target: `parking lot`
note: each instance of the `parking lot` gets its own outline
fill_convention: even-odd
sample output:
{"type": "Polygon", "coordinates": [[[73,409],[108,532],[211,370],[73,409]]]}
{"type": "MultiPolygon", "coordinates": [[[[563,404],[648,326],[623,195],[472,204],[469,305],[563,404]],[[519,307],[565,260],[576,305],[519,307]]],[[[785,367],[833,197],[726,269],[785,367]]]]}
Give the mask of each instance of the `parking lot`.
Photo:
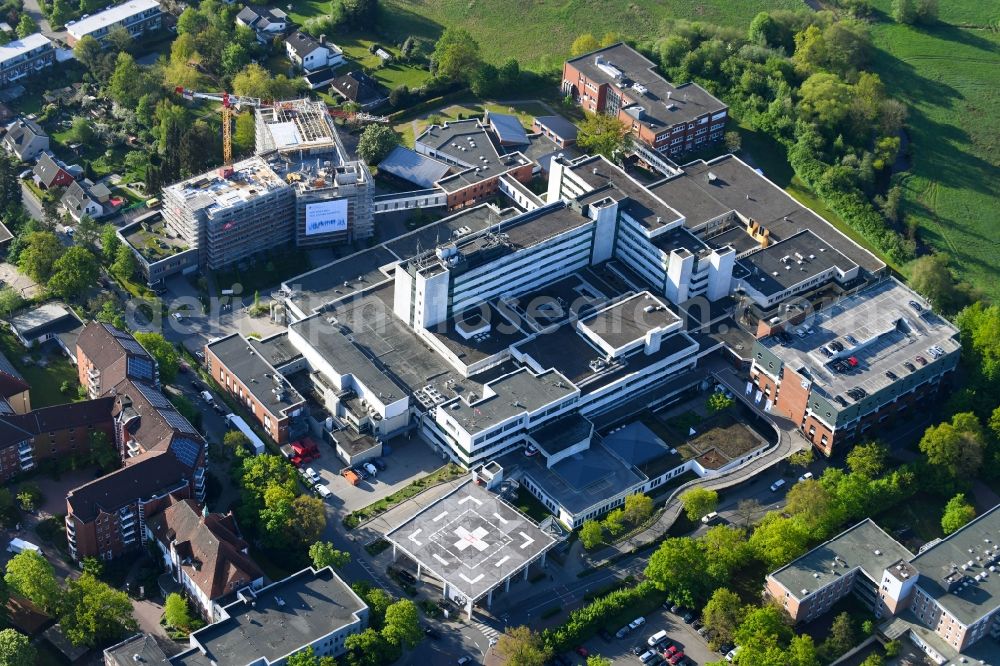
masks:
{"type": "Polygon", "coordinates": [[[338,519],[351,512],[364,507],[403,488],[415,479],[426,475],[446,463],[415,435],[410,439],[405,436],[388,441],[388,445],[391,449],[391,454],[383,459],[387,469],[378,472],[376,477],[361,480],[357,486],[352,486],[340,473],[345,466],[332,447],[326,443],[318,443],[321,457],[302,467],[311,467],[320,475],[332,494],[326,501],[338,519]]]}
{"type": "Polygon", "coordinates": [[[710,650],[702,637],[679,617],[666,610],[660,610],[645,616],[646,624],[622,639],[611,638],[610,643],[597,636],[584,643],[584,647],[592,654],[597,654],[612,659],[615,664],[637,665],[641,663],[638,657],[632,653],[632,647],[641,645],[645,649],[647,639],[660,630],[666,630],[669,639],[681,649],[691,662],[698,665],[721,660],[722,656],[710,650]]]}

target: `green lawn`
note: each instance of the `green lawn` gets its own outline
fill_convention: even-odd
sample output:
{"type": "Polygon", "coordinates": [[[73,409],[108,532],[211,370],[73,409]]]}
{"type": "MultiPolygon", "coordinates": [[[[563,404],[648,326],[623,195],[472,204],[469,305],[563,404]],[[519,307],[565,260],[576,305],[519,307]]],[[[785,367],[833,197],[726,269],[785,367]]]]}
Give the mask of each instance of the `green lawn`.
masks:
{"type": "Polygon", "coordinates": [[[552,110],[542,103],[536,102],[521,102],[510,105],[493,102],[482,102],[471,101],[450,105],[438,110],[422,114],[417,118],[411,118],[397,124],[395,128],[403,137],[404,145],[413,146],[415,136],[423,132],[430,124],[430,117],[435,116],[442,121],[452,121],[464,118],[481,118],[486,111],[516,115],[524,127],[530,128],[534,116],[551,114],[552,110]]]}
{"type": "MultiPolygon", "coordinates": [[[[997,19],[995,4],[966,1],[941,3],[941,23],[930,27],[913,27],[883,22],[872,27],[877,50],[874,65],[891,94],[909,105],[908,126],[912,143],[912,166],[905,182],[905,212],[918,220],[921,240],[950,255],[961,278],[968,280],[994,300],[1000,297],[997,256],[998,242],[995,230],[1000,194],[1000,33],[986,29],[986,23],[997,19]]],[[[875,0],[876,7],[884,12],[890,8],[890,0],[875,0]]]]}
{"type": "Polygon", "coordinates": [[[381,5],[380,28],[397,44],[410,35],[435,40],[445,26],[464,27],[478,40],[483,54],[489,61],[500,62],[514,55],[524,67],[558,66],[569,52],[572,41],[581,33],[591,32],[599,37],[609,31],[617,31],[627,37],[642,38],[658,35],[664,19],[685,18],[744,28],[759,11],[767,9],[795,9],[803,6],[801,0],[694,0],[638,0],[616,3],[599,0],[536,0],[532,2],[507,3],[483,0],[385,0],[381,5]]]}
{"type": "Polygon", "coordinates": [[[31,407],[36,408],[68,403],[78,400],[77,389],[79,382],[76,368],[62,352],[55,347],[54,343],[45,347],[45,351],[28,350],[6,329],[0,332],[0,350],[22,375],[30,387],[31,407]],[[61,392],[60,388],[64,382],[68,382],[71,389],[68,393],[61,392]],[[40,360],[45,366],[40,365],[40,360]]]}

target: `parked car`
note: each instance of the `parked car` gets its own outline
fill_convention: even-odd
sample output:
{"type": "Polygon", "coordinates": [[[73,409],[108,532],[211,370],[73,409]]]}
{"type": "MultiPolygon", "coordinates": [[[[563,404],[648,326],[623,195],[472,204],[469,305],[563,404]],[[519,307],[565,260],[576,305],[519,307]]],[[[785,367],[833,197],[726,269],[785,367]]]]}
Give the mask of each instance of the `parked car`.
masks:
{"type": "Polygon", "coordinates": [[[374,478],[377,474],[378,470],[371,462],[365,462],[364,465],[364,469],[374,478]]]}
{"type": "Polygon", "coordinates": [[[686,624],[691,624],[695,621],[696,617],[692,611],[688,610],[683,614],[682,618],[686,624]]]}
{"type": "Polygon", "coordinates": [[[322,483],[317,483],[314,487],[319,496],[324,499],[329,497],[333,494],[326,485],[322,483]]]}
{"type": "Polygon", "coordinates": [[[807,472],[800,476],[798,480],[803,481],[814,478],[813,477],[813,473],[811,472],[807,472]]]}
{"type": "Polygon", "coordinates": [[[305,471],[306,476],[314,483],[320,483],[322,479],[320,476],[313,468],[309,467],[305,471]]]}
{"type": "Polygon", "coordinates": [[[406,582],[410,584],[415,584],[417,581],[416,577],[408,571],[401,568],[397,568],[392,571],[397,575],[397,576],[406,582]]]}
{"type": "Polygon", "coordinates": [[[779,479],[770,485],[770,489],[773,493],[777,491],[785,485],[785,481],[783,479],[779,479]]]}
{"type": "Polygon", "coordinates": [[[377,458],[372,461],[376,468],[380,471],[384,471],[387,467],[387,466],[383,459],[377,458]]]}
{"type": "Polygon", "coordinates": [[[616,639],[622,639],[632,632],[631,626],[626,625],[618,630],[615,634],[616,639]]]}
{"type": "Polygon", "coordinates": [[[635,645],[631,650],[632,654],[636,656],[643,654],[647,650],[646,646],[639,645],[635,645]]]}
{"type": "Polygon", "coordinates": [[[458,666],[463,666],[473,663],[472,658],[468,656],[462,656],[457,661],[458,666]]]}
{"type": "Polygon", "coordinates": [[[525,457],[532,457],[536,455],[539,451],[537,447],[531,444],[530,444],[525,447],[524,452],[525,457]]]}
{"type": "Polygon", "coordinates": [[[434,628],[429,626],[424,629],[425,635],[432,640],[440,640],[442,636],[440,632],[434,628]]]}

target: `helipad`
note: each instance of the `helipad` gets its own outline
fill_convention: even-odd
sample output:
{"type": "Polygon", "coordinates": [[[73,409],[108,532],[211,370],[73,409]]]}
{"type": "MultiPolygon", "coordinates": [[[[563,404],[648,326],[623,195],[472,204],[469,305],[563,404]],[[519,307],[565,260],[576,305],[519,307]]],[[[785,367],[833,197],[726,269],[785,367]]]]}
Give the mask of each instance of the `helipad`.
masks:
{"type": "Polygon", "coordinates": [[[422,568],[446,583],[445,595],[449,596],[448,588],[461,593],[467,602],[473,603],[516,574],[521,572],[555,543],[554,538],[541,530],[538,525],[493,493],[470,481],[425,508],[406,522],[390,531],[385,537],[415,561],[422,568]]]}

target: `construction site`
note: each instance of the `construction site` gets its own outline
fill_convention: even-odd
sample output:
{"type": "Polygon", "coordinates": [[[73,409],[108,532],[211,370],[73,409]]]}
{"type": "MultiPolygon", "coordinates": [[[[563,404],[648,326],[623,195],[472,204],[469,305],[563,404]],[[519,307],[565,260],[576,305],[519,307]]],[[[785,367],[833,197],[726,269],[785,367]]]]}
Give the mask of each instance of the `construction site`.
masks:
{"type": "Polygon", "coordinates": [[[299,247],[353,243],[373,236],[373,181],[365,165],[349,156],[338,136],[334,122],[323,102],[302,99],[264,103],[257,99],[184,91],[185,98],[219,100],[224,106],[224,130],[231,120],[231,109],[252,108],[255,115],[255,156],[231,165],[231,137],[224,136],[224,166],[163,188],[164,233],[198,250],[198,264],[216,270],[271,249],[295,243],[299,247]]]}

